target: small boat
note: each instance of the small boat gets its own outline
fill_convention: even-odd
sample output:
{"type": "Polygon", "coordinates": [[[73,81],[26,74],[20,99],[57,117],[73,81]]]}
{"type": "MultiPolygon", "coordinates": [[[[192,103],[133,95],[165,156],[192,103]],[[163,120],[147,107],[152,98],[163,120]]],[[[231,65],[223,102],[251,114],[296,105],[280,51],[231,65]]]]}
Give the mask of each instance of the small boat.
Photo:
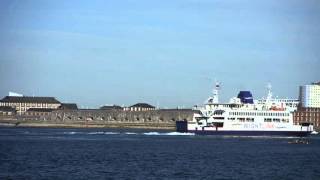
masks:
{"type": "Polygon", "coordinates": [[[316,131],[312,131],[311,134],[313,135],[317,135],[319,133],[316,131]]]}
{"type": "Polygon", "coordinates": [[[292,141],[287,142],[289,143],[287,144],[309,144],[310,143],[309,140],[305,139],[296,139],[292,141]]]}

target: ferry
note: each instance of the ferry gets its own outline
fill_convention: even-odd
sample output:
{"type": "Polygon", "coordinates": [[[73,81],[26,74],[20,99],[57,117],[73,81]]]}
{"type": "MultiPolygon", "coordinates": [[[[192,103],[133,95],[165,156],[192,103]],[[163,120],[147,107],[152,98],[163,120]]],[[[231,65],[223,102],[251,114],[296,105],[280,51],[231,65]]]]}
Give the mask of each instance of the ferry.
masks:
{"type": "MultiPolygon", "coordinates": [[[[176,127],[178,132],[189,132],[201,135],[222,135],[266,136],[307,136],[313,132],[313,125],[309,123],[302,123],[298,125],[294,125],[293,120],[293,113],[295,105],[291,105],[287,108],[288,100],[285,102],[278,99],[272,98],[271,85],[268,86],[268,94],[266,99],[255,101],[250,91],[240,91],[237,97],[231,98],[230,103],[219,103],[219,96],[220,83],[216,83],[213,92],[213,96],[208,98],[204,106],[195,108],[196,112],[193,117],[193,121],[176,121],[176,127]]],[[[297,103],[294,99],[292,102],[297,103]]]]}

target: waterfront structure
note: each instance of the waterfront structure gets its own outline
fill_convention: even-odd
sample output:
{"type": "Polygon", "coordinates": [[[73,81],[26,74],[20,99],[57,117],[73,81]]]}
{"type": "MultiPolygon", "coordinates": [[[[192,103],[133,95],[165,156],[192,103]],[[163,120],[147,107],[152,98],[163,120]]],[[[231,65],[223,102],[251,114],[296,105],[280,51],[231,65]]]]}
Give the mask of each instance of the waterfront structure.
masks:
{"type": "Polygon", "coordinates": [[[0,106],[0,115],[7,116],[5,115],[11,116],[16,114],[16,109],[9,106],[0,106]]]}
{"type": "Polygon", "coordinates": [[[310,123],[312,123],[313,124],[315,129],[319,129],[320,127],[320,108],[309,108],[299,107],[298,110],[293,113],[293,120],[295,124],[310,123]]]}
{"type": "Polygon", "coordinates": [[[123,108],[127,111],[146,111],[155,110],[155,107],[149,104],[145,103],[139,103],[135,104],[129,107],[123,108]]]}
{"type": "Polygon", "coordinates": [[[62,103],[60,107],[59,108],[59,109],[64,110],[77,110],[78,109],[77,104],[73,103],[62,103]]]}
{"type": "Polygon", "coordinates": [[[102,110],[123,110],[123,107],[116,105],[106,105],[99,108],[102,110]]]}
{"type": "Polygon", "coordinates": [[[44,109],[58,109],[61,105],[61,103],[53,97],[41,97],[17,96],[7,96],[0,100],[0,106],[8,106],[14,108],[17,112],[19,115],[24,114],[27,110],[31,108],[44,109]]]}
{"type": "Polygon", "coordinates": [[[51,112],[57,109],[40,108],[29,108],[25,113],[25,115],[32,116],[46,116],[50,115],[51,112]]]}
{"type": "Polygon", "coordinates": [[[313,83],[309,85],[306,85],[300,86],[299,96],[301,104],[300,103],[301,107],[306,108],[320,108],[320,82],[316,83],[313,83]]]}

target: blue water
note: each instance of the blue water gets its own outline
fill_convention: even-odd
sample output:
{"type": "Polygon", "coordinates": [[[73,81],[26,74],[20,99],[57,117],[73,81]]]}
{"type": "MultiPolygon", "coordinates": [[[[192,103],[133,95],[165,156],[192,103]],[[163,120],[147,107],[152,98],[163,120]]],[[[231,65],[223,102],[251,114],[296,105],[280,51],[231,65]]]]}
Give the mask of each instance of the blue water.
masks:
{"type": "Polygon", "coordinates": [[[296,138],[291,137],[239,137],[217,136],[196,136],[192,134],[181,134],[172,132],[143,130],[92,129],[38,128],[0,128],[0,179],[22,180],[27,179],[134,179],[269,179],[320,179],[320,136],[309,137],[310,144],[287,144],[296,138]]]}

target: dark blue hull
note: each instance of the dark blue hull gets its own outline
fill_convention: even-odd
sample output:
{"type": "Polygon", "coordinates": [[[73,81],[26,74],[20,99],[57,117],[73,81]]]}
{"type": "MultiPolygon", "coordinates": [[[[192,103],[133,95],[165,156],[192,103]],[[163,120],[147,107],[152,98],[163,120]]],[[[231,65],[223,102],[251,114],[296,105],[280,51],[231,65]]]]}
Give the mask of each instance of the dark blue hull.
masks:
{"type": "Polygon", "coordinates": [[[311,134],[311,132],[303,131],[203,131],[200,130],[196,131],[187,131],[193,133],[194,133],[198,135],[226,135],[243,136],[296,136],[300,137],[307,136],[311,134]]]}

